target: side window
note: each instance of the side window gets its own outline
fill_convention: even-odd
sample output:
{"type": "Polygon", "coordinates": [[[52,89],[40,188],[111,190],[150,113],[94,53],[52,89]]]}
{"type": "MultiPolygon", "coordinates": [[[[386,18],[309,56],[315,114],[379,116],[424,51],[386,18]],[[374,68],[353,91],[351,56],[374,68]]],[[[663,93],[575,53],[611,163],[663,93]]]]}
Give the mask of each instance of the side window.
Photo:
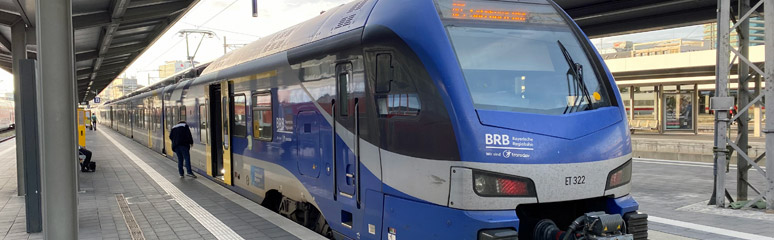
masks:
{"type": "Polygon", "coordinates": [[[351,76],[351,71],[352,67],[351,63],[341,64],[341,65],[337,66],[337,76],[338,94],[339,110],[340,116],[347,116],[349,111],[349,84],[351,76]]]}
{"type": "Polygon", "coordinates": [[[232,134],[237,137],[247,137],[247,116],[246,114],[248,110],[246,102],[246,96],[243,94],[238,94],[234,96],[234,114],[233,118],[234,120],[234,124],[232,134]]]}
{"type": "Polygon", "coordinates": [[[392,65],[392,55],[388,53],[384,53],[382,54],[377,54],[376,59],[376,93],[386,93],[390,91],[390,86],[393,79],[394,72],[394,68],[392,65]]]}
{"type": "Polygon", "coordinates": [[[166,131],[170,131],[174,123],[173,122],[173,112],[171,107],[168,107],[167,106],[165,115],[166,129],[167,127],[166,131]]]}
{"type": "Polygon", "coordinates": [[[187,121],[187,115],[186,108],[185,106],[181,106],[179,112],[180,112],[180,116],[178,120],[179,121],[187,121]]]}
{"type": "Polygon", "coordinates": [[[252,111],[253,117],[252,121],[253,133],[253,137],[260,140],[267,141],[272,141],[273,133],[273,126],[272,103],[272,97],[271,93],[261,93],[252,95],[252,101],[254,105],[252,111]]]}
{"type": "Polygon", "coordinates": [[[208,127],[207,118],[207,112],[206,105],[204,104],[200,104],[199,107],[199,123],[200,129],[199,136],[200,142],[205,145],[208,141],[207,131],[208,127]]]}
{"type": "Polygon", "coordinates": [[[390,118],[390,117],[409,116],[418,116],[421,109],[421,103],[416,93],[405,93],[403,94],[391,94],[379,96],[377,98],[377,103],[380,116],[390,118]]]}
{"type": "Polygon", "coordinates": [[[225,117],[228,116],[229,107],[228,104],[228,97],[222,97],[221,104],[222,102],[221,111],[222,109],[221,117],[223,122],[222,125],[224,135],[229,133],[229,125],[228,118],[225,117]]]}
{"type": "Polygon", "coordinates": [[[173,121],[171,123],[172,127],[178,123],[180,118],[180,108],[178,107],[172,107],[173,115],[173,121]]]}

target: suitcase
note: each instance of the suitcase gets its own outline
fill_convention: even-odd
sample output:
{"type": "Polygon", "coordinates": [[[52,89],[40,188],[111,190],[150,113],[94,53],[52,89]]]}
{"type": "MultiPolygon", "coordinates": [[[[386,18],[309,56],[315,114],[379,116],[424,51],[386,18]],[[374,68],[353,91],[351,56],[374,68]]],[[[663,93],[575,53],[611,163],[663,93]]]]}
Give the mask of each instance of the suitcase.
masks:
{"type": "Polygon", "coordinates": [[[89,170],[93,172],[96,171],[96,163],[92,161],[91,163],[90,161],[87,167],[89,170]]]}

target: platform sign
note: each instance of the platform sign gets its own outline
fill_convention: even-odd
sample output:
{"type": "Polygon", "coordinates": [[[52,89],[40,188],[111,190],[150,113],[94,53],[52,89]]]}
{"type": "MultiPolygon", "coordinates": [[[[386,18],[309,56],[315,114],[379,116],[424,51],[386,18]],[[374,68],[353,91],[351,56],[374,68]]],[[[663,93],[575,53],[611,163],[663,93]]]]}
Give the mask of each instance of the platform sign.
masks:
{"type": "Polygon", "coordinates": [[[102,100],[98,97],[95,97],[93,101],[95,102],[93,103],[100,103],[101,101],[102,100]]]}

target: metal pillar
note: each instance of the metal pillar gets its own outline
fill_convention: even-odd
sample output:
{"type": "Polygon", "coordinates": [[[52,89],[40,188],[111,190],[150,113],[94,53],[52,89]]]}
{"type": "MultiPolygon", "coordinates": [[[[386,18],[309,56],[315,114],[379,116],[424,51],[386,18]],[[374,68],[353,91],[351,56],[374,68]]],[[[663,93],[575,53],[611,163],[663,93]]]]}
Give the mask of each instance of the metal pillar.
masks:
{"type": "Polygon", "coordinates": [[[12,50],[12,70],[14,77],[14,91],[15,112],[16,126],[15,124],[16,138],[16,149],[17,171],[17,192],[18,196],[25,196],[24,173],[24,153],[25,149],[24,144],[24,140],[25,134],[24,129],[26,126],[22,120],[21,122],[23,109],[21,101],[23,94],[28,94],[21,91],[22,84],[21,77],[19,73],[19,66],[18,61],[26,58],[26,42],[25,23],[22,21],[18,21],[12,25],[12,35],[11,33],[12,42],[11,46],[12,50]]]}
{"type": "Polygon", "coordinates": [[[717,52],[716,75],[717,78],[715,95],[711,100],[711,108],[716,112],[715,129],[715,145],[714,149],[716,178],[715,189],[715,205],[721,207],[725,207],[725,189],[726,157],[729,153],[726,147],[728,142],[727,135],[727,130],[729,122],[728,114],[730,109],[733,105],[733,99],[729,97],[727,88],[729,75],[730,35],[729,25],[730,19],[730,4],[731,0],[719,0],[718,21],[717,25],[718,33],[717,52]]]}
{"type": "MultiPolygon", "coordinates": [[[[738,14],[737,19],[741,20],[738,25],[737,32],[739,47],[738,51],[745,57],[749,57],[749,18],[743,18],[745,13],[749,12],[750,6],[750,0],[738,0],[738,14]]],[[[737,96],[738,112],[743,107],[747,106],[749,102],[748,81],[749,83],[749,67],[745,61],[738,61],[738,81],[737,96]]],[[[747,195],[748,185],[747,187],[748,171],[748,165],[742,154],[737,154],[737,201],[743,201],[748,200],[747,195]]],[[[744,113],[739,116],[737,122],[737,138],[736,145],[746,154],[748,154],[748,129],[749,121],[748,114],[744,113]]]]}
{"type": "MultiPolygon", "coordinates": [[[[764,5],[765,35],[765,77],[766,87],[764,95],[766,96],[765,103],[768,106],[774,106],[774,3],[771,1],[767,1],[764,5]]],[[[774,211],[774,159],[770,159],[767,155],[766,166],[767,171],[766,175],[768,187],[765,194],[767,202],[767,211],[774,211]]],[[[774,153],[774,128],[774,112],[767,108],[766,113],[766,130],[764,131],[766,136],[766,151],[774,153]]]]}
{"type": "Polygon", "coordinates": [[[58,239],[73,240],[78,238],[78,232],[76,181],[76,169],[73,165],[77,163],[76,150],[76,109],[77,103],[75,91],[73,37],[71,0],[58,0],[54,1],[36,0],[36,31],[38,47],[38,69],[39,119],[41,160],[43,220],[44,238],[49,239],[58,239]]]}
{"type": "MultiPolygon", "coordinates": [[[[765,153],[754,160],[747,155],[747,121],[748,109],[765,98],[765,105],[774,106],[774,50],[774,1],[758,1],[754,7],[748,7],[749,0],[740,0],[739,15],[733,27],[729,27],[731,6],[731,0],[719,0],[718,21],[718,35],[716,96],[711,99],[711,108],[716,111],[715,168],[716,181],[715,185],[714,202],[719,207],[725,207],[725,197],[730,198],[725,188],[725,180],[727,157],[731,153],[730,148],[738,153],[738,198],[743,199],[748,199],[747,192],[748,187],[760,194],[742,208],[747,208],[765,197],[768,209],[774,212],[774,172],[769,169],[774,169],[774,160],[767,161],[768,172],[759,166],[758,162],[766,155],[765,153]],[[764,11],[766,44],[765,55],[765,73],[756,65],[749,61],[747,48],[749,41],[748,18],[763,5],[764,11]],[[729,120],[728,111],[734,104],[733,98],[727,97],[727,89],[729,73],[732,66],[731,55],[739,64],[739,90],[738,113],[729,120]],[[763,75],[767,85],[765,91],[760,92],[756,86],[757,96],[751,100],[747,89],[749,80],[753,77],[750,70],[756,75],[763,75]],[[747,181],[747,170],[752,169],[767,178],[767,187],[765,191],[759,191],[747,181]],[[735,142],[729,140],[727,129],[729,123],[739,120],[739,131],[735,142]],[[740,37],[740,46],[737,50],[730,45],[730,33],[734,29],[740,37]]],[[[766,111],[766,127],[763,131],[766,135],[766,152],[772,152],[774,148],[774,129],[769,128],[774,125],[774,111],[766,111]]]]}
{"type": "Polygon", "coordinates": [[[635,106],[634,102],[635,96],[634,92],[635,88],[634,86],[630,86],[629,89],[630,97],[629,95],[630,101],[630,107],[629,118],[629,122],[632,123],[634,119],[634,111],[635,106]]]}
{"type": "MultiPolygon", "coordinates": [[[[28,233],[42,232],[41,195],[40,162],[39,133],[37,124],[29,124],[25,126],[24,149],[24,161],[25,185],[27,192],[25,196],[26,228],[28,233]]],[[[27,123],[38,123],[37,110],[37,104],[38,100],[36,92],[36,66],[35,60],[22,59],[14,63],[19,65],[19,69],[18,73],[22,79],[22,86],[20,90],[24,93],[22,96],[22,109],[23,113],[20,121],[27,123]]]]}

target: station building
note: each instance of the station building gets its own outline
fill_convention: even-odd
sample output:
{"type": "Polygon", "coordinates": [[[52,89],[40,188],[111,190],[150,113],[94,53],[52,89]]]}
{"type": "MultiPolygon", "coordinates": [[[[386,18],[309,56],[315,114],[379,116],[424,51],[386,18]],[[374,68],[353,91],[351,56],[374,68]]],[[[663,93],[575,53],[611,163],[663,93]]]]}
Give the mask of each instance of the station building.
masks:
{"type": "MultiPolygon", "coordinates": [[[[611,49],[602,50],[602,56],[615,78],[628,112],[630,125],[634,133],[711,133],[714,128],[714,116],[709,109],[709,99],[714,93],[716,55],[715,44],[711,35],[714,28],[713,24],[704,24],[705,36],[702,40],[674,39],[642,43],[633,43],[629,41],[616,42],[611,49]]],[[[751,21],[750,61],[757,64],[764,62],[764,50],[762,34],[762,20],[758,19],[759,24],[751,21]]],[[[760,136],[764,107],[759,104],[751,108],[746,112],[750,117],[750,129],[755,136],[760,136]]],[[[747,85],[752,99],[765,86],[760,77],[753,77],[747,85]]],[[[736,97],[738,85],[737,60],[730,77],[730,95],[736,97]]],[[[738,45],[738,38],[735,38],[734,45],[738,45]]],[[[737,108],[734,112],[741,111],[737,108]]]]}

